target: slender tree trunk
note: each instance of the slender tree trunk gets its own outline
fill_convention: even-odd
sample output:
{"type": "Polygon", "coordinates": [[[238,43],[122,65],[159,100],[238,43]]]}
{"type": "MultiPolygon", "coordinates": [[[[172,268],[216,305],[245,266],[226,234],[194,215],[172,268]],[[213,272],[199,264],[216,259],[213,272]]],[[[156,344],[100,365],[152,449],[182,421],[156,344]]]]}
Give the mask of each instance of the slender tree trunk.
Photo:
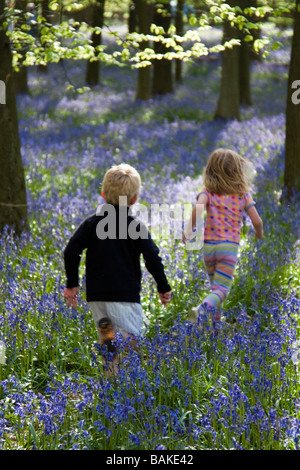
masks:
{"type": "Polygon", "coordinates": [[[128,29],[129,33],[132,33],[137,31],[137,0],[134,0],[130,2],[129,9],[128,26],[128,29]]]}
{"type": "Polygon", "coordinates": [[[29,96],[30,92],[28,84],[28,71],[26,66],[19,66],[19,71],[15,71],[13,72],[14,78],[15,91],[17,95],[20,94],[20,95],[24,94],[29,96]]]}
{"type": "MultiPolygon", "coordinates": [[[[44,19],[45,17],[46,22],[51,23],[51,11],[49,8],[49,0],[41,0],[40,3],[40,14],[44,19]]],[[[46,65],[38,65],[38,67],[37,67],[39,72],[46,73],[48,72],[48,66],[46,65]]]]}
{"type": "MultiPolygon", "coordinates": [[[[183,35],[183,16],[184,0],[177,0],[177,5],[175,22],[176,30],[176,34],[180,36],[183,35]]],[[[180,59],[176,59],[175,76],[175,81],[178,83],[182,83],[182,62],[180,59]]]]}
{"type": "Polygon", "coordinates": [[[287,198],[291,197],[294,191],[299,192],[300,190],[300,56],[299,52],[300,48],[300,0],[296,0],[296,8],[294,24],[294,31],[290,63],[288,85],[286,112],[286,128],[285,151],[285,161],[284,182],[284,186],[287,192],[287,198]]]}
{"type": "MultiPolygon", "coordinates": [[[[172,64],[171,60],[163,59],[155,59],[153,62],[154,69],[153,72],[153,80],[152,91],[153,95],[162,95],[173,92],[172,64]]],[[[162,26],[165,32],[167,32],[171,24],[171,9],[169,0],[162,3],[156,2],[154,16],[154,23],[158,26],[162,26]],[[163,9],[163,12],[160,11],[163,9]]],[[[154,46],[155,53],[165,54],[168,50],[164,45],[160,43],[156,43],[154,46]]]]}
{"type": "MultiPolygon", "coordinates": [[[[240,98],[239,65],[239,46],[235,46],[231,49],[226,48],[222,53],[222,72],[219,96],[217,108],[215,114],[215,119],[240,119],[240,98]]],[[[224,22],[223,42],[228,41],[231,39],[236,38],[237,34],[235,28],[231,27],[230,22],[224,22]]]]}
{"type": "Polygon", "coordinates": [[[0,0],[0,77],[1,83],[5,83],[5,104],[0,104],[0,209],[0,231],[7,225],[11,227],[19,234],[26,225],[27,221],[27,207],[24,171],[21,157],[18,124],[18,120],[16,103],[14,85],[12,75],[12,56],[9,41],[2,26],[5,20],[4,14],[5,0],[0,0]]]}
{"type": "MultiPolygon", "coordinates": [[[[252,105],[251,87],[250,83],[251,79],[251,45],[245,42],[243,38],[243,33],[240,33],[237,28],[233,27],[227,22],[224,22],[224,29],[223,42],[233,39],[240,39],[241,45],[235,46],[231,49],[227,49],[222,52],[222,72],[219,98],[215,118],[230,119],[240,119],[240,105],[252,105]]],[[[229,0],[228,3],[232,6],[238,6],[243,9],[256,6],[256,0],[229,0]]]]}
{"type": "MultiPolygon", "coordinates": [[[[15,89],[16,94],[30,94],[29,92],[28,79],[27,67],[22,65],[19,67],[19,71],[14,71],[13,74],[15,89]]],[[[16,26],[19,27],[25,22],[23,15],[26,12],[27,2],[23,0],[16,0],[15,4],[15,8],[21,11],[22,13],[20,19],[16,22],[16,26]]],[[[25,55],[23,50],[21,55],[25,55]]]]}
{"type": "MultiPolygon", "coordinates": [[[[86,74],[86,83],[92,87],[98,85],[100,82],[100,61],[90,61],[87,63],[86,74]]],[[[97,0],[96,4],[93,7],[93,15],[91,23],[91,27],[102,27],[103,25],[104,10],[105,0],[97,0]]],[[[94,49],[101,44],[101,34],[92,33],[92,42],[94,49]]]]}
{"type": "MultiPolygon", "coordinates": [[[[241,42],[239,58],[239,82],[240,104],[248,106],[248,105],[252,105],[251,84],[251,60],[255,59],[259,60],[259,55],[253,51],[252,44],[251,42],[245,42],[243,32],[240,35],[241,42]]],[[[257,8],[257,0],[239,0],[238,4],[242,10],[252,7],[257,8]]],[[[259,37],[260,32],[254,28],[251,32],[253,37],[253,41],[259,37]]],[[[248,20],[253,23],[259,21],[251,15],[248,20]]]]}
{"type": "MultiPolygon", "coordinates": [[[[136,0],[137,18],[138,26],[138,30],[140,34],[149,34],[153,16],[153,4],[146,0],[136,0]]],[[[151,84],[152,68],[151,66],[147,66],[138,69],[138,74],[136,95],[136,99],[147,100],[151,98],[152,94],[151,84]]],[[[140,45],[141,50],[143,50],[150,46],[148,41],[143,41],[140,45]]]]}
{"type": "Polygon", "coordinates": [[[251,86],[251,78],[250,67],[251,61],[250,52],[251,50],[249,45],[241,38],[241,45],[239,49],[239,101],[241,105],[245,105],[247,106],[252,105],[251,86]]]}

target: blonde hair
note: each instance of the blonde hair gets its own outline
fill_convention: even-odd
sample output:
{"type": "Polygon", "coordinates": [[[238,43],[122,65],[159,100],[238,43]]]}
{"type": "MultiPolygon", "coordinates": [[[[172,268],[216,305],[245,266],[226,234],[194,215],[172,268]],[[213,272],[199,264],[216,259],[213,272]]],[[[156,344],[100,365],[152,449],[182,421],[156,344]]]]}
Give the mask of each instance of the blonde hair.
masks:
{"type": "Polygon", "coordinates": [[[127,205],[130,205],[132,200],[134,196],[138,195],[141,189],[141,179],[139,173],[131,166],[124,163],[122,164],[114,166],[107,171],[104,177],[102,185],[102,191],[104,194],[107,203],[117,205],[119,205],[119,197],[127,197],[127,205]]]}
{"type": "Polygon", "coordinates": [[[223,194],[238,194],[240,195],[250,190],[251,186],[250,182],[246,173],[249,167],[249,162],[238,154],[230,149],[220,148],[211,153],[204,171],[204,186],[209,192],[222,195],[223,194]]]}

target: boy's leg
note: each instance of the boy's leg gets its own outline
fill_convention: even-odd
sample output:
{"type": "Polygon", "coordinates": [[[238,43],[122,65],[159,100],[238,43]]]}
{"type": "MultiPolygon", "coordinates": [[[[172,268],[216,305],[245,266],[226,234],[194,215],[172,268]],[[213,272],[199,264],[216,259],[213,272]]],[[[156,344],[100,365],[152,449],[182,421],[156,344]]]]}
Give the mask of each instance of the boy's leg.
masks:
{"type": "Polygon", "coordinates": [[[106,372],[111,372],[109,373],[117,372],[117,363],[118,357],[116,344],[115,333],[113,325],[111,321],[108,317],[104,317],[99,320],[98,324],[99,340],[101,351],[103,363],[105,367],[106,372]]]}
{"type": "MultiPolygon", "coordinates": [[[[125,344],[125,348],[137,349],[139,342],[138,338],[142,335],[143,324],[145,319],[143,310],[140,304],[128,302],[91,302],[89,303],[94,320],[98,330],[100,344],[102,344],[105,339],[103,331],[99,330],[98,325],[99,320],[106,318],[110,320],[113,327],[114,333],[121,333],[123,339],[125,344]]],[[[118,371],[119,358],[119,354],[116,353],[112,358],[112,354],[109,356],[112,360],[109,365],[104,356],[103,359],[104,366],[109,369],[108,374],[110,375],[118,371]]]]}
{"type": "Polygon", "coordinates": [[[89,306],[91,310],[94,322],[97,329],[102,362],[105,370],[105,375],[108,377],[116,373],[118,369],[118,356],[114,342],[115,328],[110,318],[109,318],[105,302],[89,302],[89,306]]]}

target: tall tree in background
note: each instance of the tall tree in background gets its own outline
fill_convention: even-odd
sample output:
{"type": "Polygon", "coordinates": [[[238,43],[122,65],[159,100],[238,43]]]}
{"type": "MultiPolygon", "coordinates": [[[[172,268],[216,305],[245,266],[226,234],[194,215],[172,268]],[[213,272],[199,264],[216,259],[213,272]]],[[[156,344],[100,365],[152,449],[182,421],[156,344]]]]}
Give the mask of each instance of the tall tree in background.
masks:
{"type": "MultiPolygon", "coordinates": [[[[154,59],[153,64],[153,80],[152,91],[153,95],[162,95],[173,92],[172,62],[167,59],[154,59]]],[[[163,2],[155,2],[155,8],[153,22],[155,25],[163,27],[166,34],[171,24],[171,9],[170,0],[166,0],[163,2]]],[[[154,50],[156,54],[164,54],[168,52],[168,48],[164,44],[159,42],[154,44],[154,50]]]]}
{"type": "MultiPolygon", "coordinates": [[[[29,94],[28,79],[27,67],[22,65],[21,64],[18,71],[13,72],[14,81],[16,94],[29,94]]],[[[27,2],[23,0],[16,0],[15,4],[15,8],[20,11],[20,16],[16,23],[16,27],[22,27],[22,24],[26,23],[24,15],[26,11],[27,2]]],[[[23,56],[25,52],[21,50],[20,52],[23,56]]]]}
{"type": "MultiPolygon", "coordinates": [[[[236,45],[231,48],[226,48],[222,52],[222,70],[220,88],[217,108],[215,114],[215,119],[240,119],[240,106],[239,83],[239,46],[236,45]]],[[[235,28],[231,26],[229,21],[225,20],[223,28],[223,43],[237,38],[237,34],[235,28]]],[[[235,7],[236,2],[232,1],[231,0],[230,5],[235,7]]]]}
{"type": "MultiPolygon", "coordinates": [[[[105,0],[96,0],[96,2],[92,4],[91,9],[91,16],[90,25],[93,27],[98,27],[102,28],[103,24],[104,14],[105,0]]],[[[100,82],[100,62],[97,60],[93,61],[89,61],[87,64],[86,73],[86,83],[92,87],[98,85],[100,82]]],[[[97,32],[93,32],[91,38],[93,47],[96,48],[101,45],[101,41],[102,35],[97,32]]],[[[97,53],[95,49],[95,56],[97,56],[97,53]]]]}
{"type": "Polygon", "coordinates": [[[287,197],[291,198],[293,191],[300,192],[300,95],[299,91],[300,73],[300,0],[296,0],[296,7],[294,23],[294,30],[290,63],[288,85],[286,112],[286,128],[285,151],[285,160],[284,185],[287,191],[287,197]],[[298,92],[296,96],[295,83],[298,88],[298,92]]]}
{"type": "Polygon", "coordinates": [[[129,33],[136,32],[137,30],[137,0],[132,0],[129,5],[129,10],[128,25],[128,29],[129,33]]]}
{"type": "MultiPolygon", "coordinates": [[[[251,51],[249,43],[245,42],[243,35],[235,26],[231,26],[230,21],[224,21],[223,43],[232,39],[238,39],[242,42],[240,46],[235,46],[230,49],[226,48],[222,53],[222,72],[219,97],[216,111],[215,118],[230,119],[240,119],[240,105],[252,105],[250,81],[250,73],[251,51]]],[[[232,7],[238,6],[243,9],[257,6],[256,0],[231,0],[227,3],[232,7]]]]}
{"type": "MultiPolygon", "coordinates": [[[[177,0],[177,4],[175,20],[176,34],[180,36],[182,36],[184,32],[183,19],[184,0],[177,0]]],[[[176,59],[175,74],[175,80],[178,84],[182,82],[182,62],[180,59],[176,59]]]]}
{"type": "MultiPolygon", "coordinates": [[[[51,22],[51,12],[49,8],[49,0],[41,0],[40,2],[39,9],[38,13],[44,18],[45,18],[46,22],[50,24],[51,22]]],[[[47,73],[48,69],[48,68],[47,64],[43,65],[41,63],[38,67],[39,72],[47,73]]]]}
{"type": "MultiPolygon", "coordinates": [[[[153,3],[148,0],[136,0],[137,21],[138,27],[138,33],[146,35],[150,33],[150,27],[152,22],[153,14],[153,3]]],[[[151,65],[146,67],[142,67],[138,69],[138,74],[136,95],[136,99],[146,100],[150,99],[152,95],[151,71],[151,65]]],[[[145,50],[149,45],[149,41],[142,41],[140,44],[140,49],[145,50]]]]}
{"type": "Polygon", "coordinates": [[[251,83],[251,79],[250,68],[251,60],[250,45],[245,41],[243,37],[241,37],[241,44],[239,48],[238,68],[239,80],[239,104],[246,106],[252,105],[251,83]]]}
{"type": "Polygon", "coordinates": [[[12,67],[12,57],[9,40],[6,35],[4,27],[5,19],[5,0],[0,0],[0,60],[1,64],[0,71],[0,80],[5,83],[6,93],[6,104],[0,104],[0,174],[1,178],[0,191],[0,230],[7,225],[14,228],[16,233],[20,233],[24,225],[27,221],[27,207],[25,183],[24,172],[21,156],[18,124],[18,120],[12,67]]]}

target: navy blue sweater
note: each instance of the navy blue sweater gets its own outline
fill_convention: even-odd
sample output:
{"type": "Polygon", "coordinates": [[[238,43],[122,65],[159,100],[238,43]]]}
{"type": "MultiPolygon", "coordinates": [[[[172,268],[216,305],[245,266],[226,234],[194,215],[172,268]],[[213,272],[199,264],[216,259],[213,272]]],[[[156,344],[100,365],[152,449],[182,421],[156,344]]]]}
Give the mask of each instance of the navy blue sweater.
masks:
{"type": "MultiPolygon", "coordinates": [[[[70,239],[64,251],[64,258],[67,281],[67,287],[70,288],[79,286],[79,266],[82,253],[86,248],[86,295],[87,301],[115,301],[140,302],[140,296],[142,275],[139,256],[143,255],[147,269],[156,281],[158,293],[170,292],[171,288],[168,283],[158,248],[144,225],[128,213],[128,208],[122,208],[125,212],[125,218],[121,219],[125,224],[120,223],[119,215],[120,211],[119,206],[110,206],[115,208],[115,226],[111,225],[113,229],[109,236],[105,238],[104,225],[108,213],[102,210],[100,215],[93,215],[85,220],[78,228],[70,239]],[[134,234],[141,234],[137,237],[123,236],[130,224],[134,234]]],[[[104,210],[108,205],[103,205],[104,210]]]]}

